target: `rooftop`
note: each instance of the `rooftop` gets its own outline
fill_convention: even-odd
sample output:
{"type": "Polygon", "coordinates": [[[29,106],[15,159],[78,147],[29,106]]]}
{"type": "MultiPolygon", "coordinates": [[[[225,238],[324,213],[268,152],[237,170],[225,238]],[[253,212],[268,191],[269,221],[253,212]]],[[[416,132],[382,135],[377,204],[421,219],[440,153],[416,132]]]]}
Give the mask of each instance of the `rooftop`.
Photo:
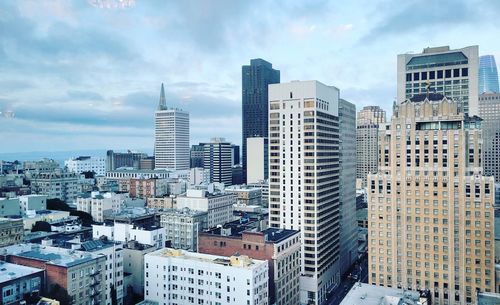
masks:
{"type": "Polygon", "coordinates": [[[165,209],[160,212],[161,215],[166,215],[185,216],[196,216],[206,214],[208,213],[204,211],[193,210],[186,207],[187,208],[179,209],[165,209]]]}
{"type": "Polygon", "coordinates": [[[70,267],[85,263],[94,260],[90,254],[85,255],[81,253],[77,253],[73,250],[60,248],[56,247],[46,246],[42,246],[34,244],[27,244],[25,245],[21,245],[17,248],[13,247],[5,247],[8,254],[14,255],[20,257],[28,258],[45,262],[55,265],[65,267],[70,267]]]}
{"type": "Polygon", "coordinates": [[[193,261],[197,261],[222,265],[233,267],[248,269],[252,269],[256,266],[260,264],[267,264],[267,261],[259,260],[252,259],[247,256],[240,256],[239,254],[229,257],[214,255],[191,252],[186,251],[177,249],[168,248],[164,248],[147,254],[148,256],[167,257],[171,257],[175,258],[188,260],[193,261]]]}
{"type": "Polygon", "coordinates": [[[273,242],[276,243],[280,242],[292,236],[296,235],[300,231],[283,229],[272,228],[268,228],[262,231],[266,236],[267,241],[273,242]]]}
{"type": "Polygon", "coordinates": [[[43,272],[43,269],[34,268],[15,264],[8,263],[1,261],[0,262],[0,283],[30,275],[39,272],[43,272]]]}
{"type": "Polygon", "coordinates": [[[394,305],[407,304],[422,305],[427,304],[426,300],[420,297],[420,293],[415,291],[404,291],[401,289],[379,286],[371,285],[363,283],[356,283],[344,298],[340,304],[341,305],[350,305],[354,304],[359,305],[394,305]],[[403,302],[408,299],[407,303],[403,302]]]}

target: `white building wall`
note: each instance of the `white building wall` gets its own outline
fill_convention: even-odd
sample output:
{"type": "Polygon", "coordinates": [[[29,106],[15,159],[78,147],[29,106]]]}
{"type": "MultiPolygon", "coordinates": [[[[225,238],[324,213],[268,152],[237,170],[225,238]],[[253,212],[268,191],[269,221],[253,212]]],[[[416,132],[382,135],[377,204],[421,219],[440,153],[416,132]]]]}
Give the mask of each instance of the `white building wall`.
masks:
{"type": "Polygon", "coordinates": [[[189,130],[189,113],[178,109],[170,109],[166,110],[159,110],[155,112],[155,168],[158,169],[179,169],[177,170],[189,169],[190,161],[189,130]]]}
{"type": "MultiPolygon", "coordinates": [[[[246,266],[236,266],[229,264],[225,265],[217,263],[213,260],[228,260],[228,257],[186,252],[181,250],[164,249],[145,255],[145,300],[155,301],[161,304],[176,304],[181,305],[186,304],[200,304],[200,299],[206,304],[237,304],[268,305],[268,261],[252,260],[253,264],[246,266]],[[172,255],[162,255],[168,252],[172,255]]],[[[243,256],[238,259],[245,259],[243,256]]]]}
{"type": "Polygon", "coordinates": [[[46,195],[26,195],[22,196],[18,196],[21,207],[22,213],[25,214],[27,210],[32,210],[36,211],[45,210],[47,209],[46,205],[47,197],[46,195]]]}
{"type": "Polygon", "coordinates": [[[68,169],[68,171],[79,174],[83,172],[89,171],[93,171],[98,175],[104,175],[106,171],[105,168],[106,162],[106,158],[102,157],[92,157],[88,158],[84,158],[80,160],[77,158],[70,159],[63,162],[68,169]]]}
{"type": "Polygon", "coordinates": [[[205,191],[192,190],[188,190],[187,196],[181,196],[177,197],[177,209],[188,208],[192,210],[204,211],[208,212],[208,227],[211,228],[228,222],[233,220],[233,205],[236,204],[236,196],[233,194],[213,195],[205,195],[205,191]],[[210,196],[208,197],[193,197],[195,196],[210,196]]]}
{"type": "Polygon", "coordinates": [[[265,157],[265,138],[261,137],[256,137],[252,138],[247,138],[247,183],[256,183],[265,179],[265,157]]]}

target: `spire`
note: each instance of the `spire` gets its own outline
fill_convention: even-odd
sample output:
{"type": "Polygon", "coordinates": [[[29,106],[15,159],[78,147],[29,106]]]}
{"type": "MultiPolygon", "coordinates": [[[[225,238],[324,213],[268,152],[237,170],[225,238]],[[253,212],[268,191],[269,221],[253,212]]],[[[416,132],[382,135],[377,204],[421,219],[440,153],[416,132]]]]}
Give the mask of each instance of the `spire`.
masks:
{"type": "Polygon", "coordinates": [[[160,99],[159,101],[158,110],[163,110],[167,109],[166,101],[165,97],[164,86],[162,82],[161,87],[160,99]]]}

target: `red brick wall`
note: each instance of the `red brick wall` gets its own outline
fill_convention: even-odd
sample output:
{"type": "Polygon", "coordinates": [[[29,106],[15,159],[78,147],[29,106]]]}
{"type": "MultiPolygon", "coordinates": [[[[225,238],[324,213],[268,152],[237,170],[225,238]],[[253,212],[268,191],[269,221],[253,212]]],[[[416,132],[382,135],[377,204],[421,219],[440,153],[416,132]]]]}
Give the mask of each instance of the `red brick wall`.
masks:
{"type": "Polygon", "coordinates": [[[269,288],[269,296],[270,304],[274,304],[275,298],[274,271],[272,256],[274,252],[274,245],[270,243],[266,245],[264,238],[264,234],[257,232],[244,232],[241,238],[199,233],[198,250],[201,253],[225,256],[232,256],[237,252],[253,259],[264,260],[268,261],[269,268],[268,270],[269,280],[268,284],[269,288]],[[259,250],[255,247],[258,246],[259,250]]]}
{"type": "Polygon", "coordinates": [[[51,285],[58,284],[63,288],[67,289],[67,269],[63,267],[59,266],[52,265],[42,261],[13,255],[9,255],[8,258],[8,262],[12,263],[40,269],[45,269],[47,278],[46,279],[47,287],[49,290],[51,285]]]}

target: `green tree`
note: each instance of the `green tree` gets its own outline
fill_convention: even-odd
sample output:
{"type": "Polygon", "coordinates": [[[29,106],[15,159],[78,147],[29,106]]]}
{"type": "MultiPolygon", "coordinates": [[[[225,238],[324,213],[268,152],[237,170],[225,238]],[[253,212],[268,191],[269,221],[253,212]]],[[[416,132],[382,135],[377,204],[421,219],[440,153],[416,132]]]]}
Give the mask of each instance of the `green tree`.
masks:
{"type": "Polygon", "coordinates": [[[71,216],[78,216],[82,224],[82,226],[86,226],[87,227],[91,226],[94,222],[91,215],[83,211],[73,210],[69,212],[71,216]]]}
{"type": "Polygon", "coordinates": [[[72,303],[72,299],[67,292],[67,290],[62,287],[58,284],[54,284],[49,291],[49,295],[50,297],[59,301],[61,305],[69,305],[72,303]]]}
{"type": "Polygon", "coordinates": [[[48,222],[44,221],[37,221],[33,226],[31,231],[34,232],[40,231],[47,232],[51,232],[51,226],[48,222]]]}
{"type": "Polygon", "coordinates": [[[71,208],[63,201],[57,198],[53,198],[55,199],[48,199],[47,202],[47,209],[52,210],[67,211],[71,211],[71,208]]]}

